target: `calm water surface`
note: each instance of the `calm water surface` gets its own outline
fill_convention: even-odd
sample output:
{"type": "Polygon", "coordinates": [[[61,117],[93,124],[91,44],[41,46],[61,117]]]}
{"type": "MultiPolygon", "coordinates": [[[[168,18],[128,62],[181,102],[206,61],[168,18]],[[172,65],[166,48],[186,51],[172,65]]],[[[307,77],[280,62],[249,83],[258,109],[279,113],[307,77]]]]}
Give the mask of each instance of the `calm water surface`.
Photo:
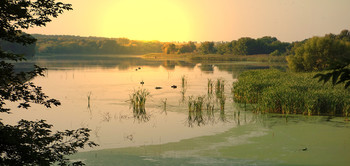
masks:
{"type": "Polygon", "coordinates": [[[61,101],[62,106],[46,109],[38,105],[34,105],[28,110],[15,109],[16,105],[9,103],[13,109],[13,114],[4,116],[4,121],[12,124],[21,119],[36,120],[45,119],[58,130],[71,129],[86,127],[92,129],[91,138],[101,146],[91,149],[86,149],[71,158],[84,160],[88,165],[343,165],[350,162],[350,125],[340,118],[293,116],[286,121],[284,117],[279,115],[257,115],[245,110],[232,101],[231,86],[241,71],[253,68],[267,68],[272,67],[266,64],[243,62],[198,62],[142,60],[136,57],[126,57],[112,58],[107,56],[99,59],[90,58],[80,59],[38,59],[38,64],[49,69],[44,77],[36,77],[32,81],[41,86],[46,94],[61,101]],[[140,89],[146,89],[151,93],[146,102],[146,114],[140,118],[133,113],[130,100],[130,95],[140,89]],[[220,111],[220,104],[214,94],[208,95],[207,87],[208,79],[214,80],[221,79],[225,81],[225,109],[220,111]],[[188,101],[190,96],[204,98],[202,121],[197,121],[190,117],[188,111],[188,101]],[[214,111],[209,113],[206,109],[207,102],[214,107],[214,111]],[[186,85],[182,87],[182,78],[185,78],[186,85]],[[171,88],[174,84],[178,88],[171,88]]]}

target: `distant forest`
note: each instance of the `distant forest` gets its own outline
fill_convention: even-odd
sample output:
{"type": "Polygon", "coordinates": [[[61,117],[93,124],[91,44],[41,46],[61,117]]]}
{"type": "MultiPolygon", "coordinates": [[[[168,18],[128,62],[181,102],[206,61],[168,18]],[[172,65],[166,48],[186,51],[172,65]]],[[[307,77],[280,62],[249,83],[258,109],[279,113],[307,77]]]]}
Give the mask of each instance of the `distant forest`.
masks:
{"type": "Polygon", "coordinates": [[[158,41],[144,41],[130,40],[126,38],[113,38],[91,37],[67,36],[45,35],[40,35],[34,34],[33,36],[37,39],[36,46],[36,53],[41,54],[49,53],[60,54],[140,54],[157,52],[161,52],[162,43],[158,41]]]}
{"type": "Polygon", "coordinates": [[[35,34],[31,35],[38,40],[34,45],[24,46],[15,43],[11,43],[0,40],[0,48],[3,50],[15,53],[25,54],[32,56],[35,54],[112,54],[142,54],[153,53],[176,54],[192,53],[201,54],[241,55],[271,54],[275,56],[286,55],[290,54],[294,47],[306,41],[296,42],[291,43],[279,41],[276,37],[265,36],[265,37],[255,39],[247,37],[243,37],[237,40],[234,40],[230,42],[212,42],[208,41],[199,43],[195,42],[170,42],[148,41],[131,40],[126,38],[114,38],[92,37],[69,36],[65,35],[44,35],[35,34]]]}

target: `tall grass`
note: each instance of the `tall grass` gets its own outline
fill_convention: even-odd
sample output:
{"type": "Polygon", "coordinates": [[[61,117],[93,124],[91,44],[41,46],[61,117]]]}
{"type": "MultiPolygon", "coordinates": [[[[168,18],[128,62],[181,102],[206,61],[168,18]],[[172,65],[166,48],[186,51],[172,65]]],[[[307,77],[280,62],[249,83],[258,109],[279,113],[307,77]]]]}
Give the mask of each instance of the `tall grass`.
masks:
{"type": "Polygon", "coordinates": [[[258,70],[246,71],[240,75],[237,82],[233,83],[233,88],[232,90],[234,102],[251,104],[256,107],[255,111],[264,112],[282,113],[287,115],[292,113],[294,114],[317,115],[340,115],[347,116],[349,111],[350,93],[341,86],[333,87],[330,82],[325,84],[319,83],[317,79],[313,79],[314,73],[297,73],[285,72],[271,69],[269,70],[258,70]]]}
{"type": "Polygon", "coordinates": [[[222,97],[224,95],[225,91],[225,82],[224,80],[219,78],[220,79],[217,79],[215,87],[215,92],[216,96],[218,99],[222,97]]]}
{"type": "Polygon", "coordinates": [[[140,89],[136,91],[130,95],[131,106],[133,109],[134,118],[135,118],[142,121],[147,121],[149,120],[149,116],[146,114],[145,103],[146,105],[146,101],[147,97],[151,94],[145,89],[140,89]]]}
{"type": "Polygon", "coordinates": [[[188,120],[189,126],[192,126],[194,122],[195,123],[199,126],[200,126],[206,123],[205,122],[203,116],[203,109],[204,97],[198,96],[200,97],[195,98],[192,96],[190,96],[188,100],[188,105],[189,113],[188,120]]]}

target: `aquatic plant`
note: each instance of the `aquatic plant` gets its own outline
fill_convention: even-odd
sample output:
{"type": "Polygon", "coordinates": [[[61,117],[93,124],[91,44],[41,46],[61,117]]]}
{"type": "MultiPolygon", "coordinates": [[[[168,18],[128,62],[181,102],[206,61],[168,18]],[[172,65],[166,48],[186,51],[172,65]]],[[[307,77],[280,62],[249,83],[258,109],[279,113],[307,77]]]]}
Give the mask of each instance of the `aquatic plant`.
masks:
{"type": "Polygon", "coordinates": [[[207,90],[208,95],[213,93],[213,81],[210,79],[208,79],[207,90]]]}
{"type": "Polygon", "coordinates": [[[203,111],[203,107],[204,97],[198,96],[200,97],[195,98],[192,96],[190,96],[188,100],[188,107],[189,111],[188,122],[189,126],[192,126],[193,123],[195,123],[199,126],[203,124],[204,124],[203,111]]]}
{"type": "Polygon", "coordinates": [[[181,83],[181,85],[183,89],[187,86],[187,80],[185,75],[184,74],[181,78],[182,85],[181,83]]]}
{"type": "Polygon", "coordinates": [[[133,109],[134,118],[135,118],[142,121],[147,121],[149,120],[149,116],[146,113],[145,106],[147,97],[151,94],[145,89],[140,89],[136,91],[134,91],[134,93],[130,95],[130,99],[131,105],[133,109]]]}
{"type": "Polygon", "coordinates": [[[182,81],[181,86],[181,91],[180,92],[182,96],[182,98],[181,102],[185,102],[185,94],[187,90],[187,80],[185,75],[184,74],[181,78],[181,83],[182,81]]]}
{"type": "Polygon", "coordinates": [[[314,73],[298,73],[284,72],[273,69],[268,70],[253,70],[244,72],[239,76],[238,81],[233,83],[232,93],[233,93],[234,102],[246,104],[255,105],[255,111],[260,112],[269,112],[287,114],[322,115],[341,115],[345,116],[345,112],[348,111],[350,100],[349,90],[341,87],[333,87],[331,83],[320,84],[317,79],[313,79],[314,73]]]}
{"type": "Polygon", "coordinates": [[[223,97],[225,93],[225,82],[224,80],[219,78],[220,79],[217,79],[215,87],[215,93],[217,98],[219,99],[223,97]]]}
{"type": "Polygon", "coordinates": [[[208,101],[206,104],[206,110],[207,114],[206,112],[207,117],[207,121],[210,122],[214,123],[215,122],[214,113],[215,107],[213,103],[212,105],[212,103],[208,101]]]}

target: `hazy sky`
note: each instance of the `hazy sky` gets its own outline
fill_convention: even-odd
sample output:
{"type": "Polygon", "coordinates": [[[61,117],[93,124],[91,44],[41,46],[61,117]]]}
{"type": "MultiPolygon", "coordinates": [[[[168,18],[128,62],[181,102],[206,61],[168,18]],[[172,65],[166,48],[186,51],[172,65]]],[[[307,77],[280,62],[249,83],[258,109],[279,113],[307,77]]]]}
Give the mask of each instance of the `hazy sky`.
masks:
{"type": "Polygon", "coordinates": [[[328,33],[338,33],[344,29],[350,29],[350,0],[60,0],[64,2],[73,4],[73,11],[66,12],[51,22],[45,27],[28,29],[26,32],[33,33],[63,35],[98,36],[105,37],[125,37],[130,39],[145,40],[176,41],[227,41],[236,40],[241,37],[251,37],[256,38],[264,36],[274,36],[283,41],[296,41],[315,36],[321,36],[328,33]]]}

